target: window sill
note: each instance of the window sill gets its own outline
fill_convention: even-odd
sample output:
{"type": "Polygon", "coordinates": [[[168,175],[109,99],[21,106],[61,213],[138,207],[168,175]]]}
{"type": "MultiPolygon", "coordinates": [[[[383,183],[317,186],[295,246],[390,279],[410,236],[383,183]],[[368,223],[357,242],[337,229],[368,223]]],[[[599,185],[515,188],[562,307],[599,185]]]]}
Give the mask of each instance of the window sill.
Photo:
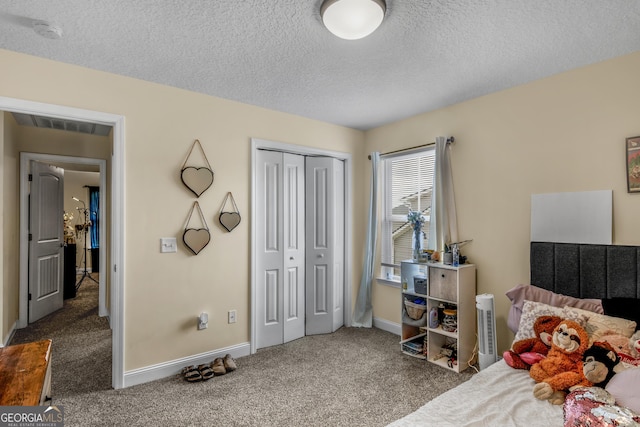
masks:
{"type": "Polygon", "coordinates": [[[393,280],[380,277],[379,277],[377,278],[376,279],[377,283],[387,286],[393,287],[396,288],[401,288],[401,284],[399,280],[393,280]]]}

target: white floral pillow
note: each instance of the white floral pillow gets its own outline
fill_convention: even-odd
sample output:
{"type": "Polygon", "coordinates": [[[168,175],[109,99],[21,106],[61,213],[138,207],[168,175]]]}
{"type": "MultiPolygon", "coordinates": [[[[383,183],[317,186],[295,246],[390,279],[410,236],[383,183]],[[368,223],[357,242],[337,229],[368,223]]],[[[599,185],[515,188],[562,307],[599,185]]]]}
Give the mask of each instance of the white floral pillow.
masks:
{"type": "Polygon", "coordinates": [[[598,340],[601,337],[608,334],[617,334],[622,335],[628,338],[635,332],[637,326],[635,321],[600,314],[589,311],[567,306],[564,310],[572,311],[580,315],[585,316],[587,320],[585,328],[590,338],[591,343],[598,340]]]}
{"type": "Polygon", "coordinates": [[[549,305],[543,303],[525,300],[518,330],[514,339],[514,342],[529,338],[533,338],[536,336],[533,327],[535,322],[538,317],[546,315],[551,315],[560,317],[563,319],[569,319],[575,321],[584,327],[586,324],[587,319],[585,315],[576,311],[570,310],[566,307],[556,307],[549,305]]]}

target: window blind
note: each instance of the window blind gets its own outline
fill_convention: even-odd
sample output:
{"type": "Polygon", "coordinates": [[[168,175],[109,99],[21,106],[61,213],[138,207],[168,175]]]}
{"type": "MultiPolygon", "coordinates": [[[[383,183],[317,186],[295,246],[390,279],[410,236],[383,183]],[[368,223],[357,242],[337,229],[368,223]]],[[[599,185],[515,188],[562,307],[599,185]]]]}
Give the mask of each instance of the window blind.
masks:
{"type": "MultiPolygon", "coordinates": [[[[412,255],[412,247],[413,231],[410,223],[406,220],[409,209],[421,212],[425,218],[423,241],[424,248],[429,228],[430,211],[434,177],[435,163],[435,148],[431,147],[415,152],[383,158],[384,168],[383,220],[381,241],[382,263],[399,266],[402,260],[410,259],[412,255]]],[[[389,267],[383,266],[383,277],[392,275],[396,275],[397,271],[390,271],[389,267]]]]}

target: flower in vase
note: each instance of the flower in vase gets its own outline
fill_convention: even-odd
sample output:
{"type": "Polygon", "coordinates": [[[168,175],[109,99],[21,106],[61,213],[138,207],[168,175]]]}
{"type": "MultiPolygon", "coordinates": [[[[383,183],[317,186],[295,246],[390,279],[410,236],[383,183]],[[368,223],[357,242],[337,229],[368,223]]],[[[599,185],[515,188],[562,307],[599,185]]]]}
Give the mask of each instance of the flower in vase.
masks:
{"type": "Polygon", "coordinates": [[[412,228],[416,231],[421,231],[422,228],[424,224],[425,220],[420,211],[416,211],[409,209],[409,212],[407,216],[407,220],[412,224],[412,228]]]}
{"type": "Polygon", "coordinates": [[[409,209],[409,212],[407,216],[407,220],[411,223],[414,233],[413,244],[413,259],[417,261],[420,259],[420,255],[422,243],[421,240],[422,228],[425,222],[424,218],[420,212],[409,209]]]}

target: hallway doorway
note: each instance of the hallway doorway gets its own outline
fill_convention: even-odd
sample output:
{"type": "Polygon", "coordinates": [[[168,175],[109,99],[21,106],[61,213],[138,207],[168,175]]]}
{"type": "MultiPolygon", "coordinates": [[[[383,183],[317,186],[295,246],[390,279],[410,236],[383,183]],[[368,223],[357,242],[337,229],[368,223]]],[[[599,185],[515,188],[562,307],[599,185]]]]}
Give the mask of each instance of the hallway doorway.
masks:
{"type": "MultiPolygon", "coordinates": [[[[113,388],[118,389],[125,387],[124,365],[124,278],[125,274],[124,255],[124,152],[125,143],[124,117],[120,115],[4,97],[0,97],[0,111],[30,114],[58,119],[112,126],[112,142],[109,172],[110,194],[106,205],[110,220],[109,239],[110,243],[108,259],[101,271],[102,276],[108,270],[108,311],[112,334],[111,342],[112,354],[111,384],[113,388]]],[[[19,255],[20,259],[19,274],[19,315],[15,327],[22,328],[27,327],[28,271],[27,261],[28,257],[28,230],[21,222],[19,237],[19,255]]],[[[27,168],[21,163],[26,160],[20,158],[20,189],[19,202],[21,212],[28,210],[28,193],[22,184],[26,179],[22,174],[27,168]]]]}
{"type": "MultiPolygon", "coordinates": [[[[90,230],[84,226],[85,219],[83,209],[88,207],[88,184],[95,184],[104,190],[99,193],[99,206],[106,206],[106,184],[107,168],[105,160],[88,158],[23,152],[20,156],[21,162],[20,170],[21,182],[21,200],[27,200],[31,197],[29,188],[33,183],[33,173],[32,168],[34,164],[44,164],[56,167],[62,171],[64,181],[63,190],[64,210],[65,214],[71,214],[72,218],[69,222],[69,226],[74,228],[73,232],[74,242],[74,259],[72,264],[79,269],[83,268],[88,258],[91,271],[102,271],[106,268],[108,248],[106,242],[107,230],[110,224],[110,219],[108,215],[101,215],[105,220],[99,222],[96,226],[99,240],[95,247],[102,247],[94,269],[91,263],[91,254],[85,252],[84,240],[90,230]]],[[[20,303],[21,309],[20,320],[28,320],[22,326],[26,326],[32,316],[31,307],[34,292],[30,291],[33,285],[30,275],[28,273],[25,290],[21,282],[20,303]],[[27,319],[23,319],[23,308],[28,314],[27,319]]],[[[110,317],[107,305],[107,282],[109,278],[107,274],[103,274],[99,280],[98,312],[100,316],[110,317]]],[[[20,210],[20,217],[21,229],[30,222],[29,215],[37,201],[31,200],[30,205],[21,203],[20,210]]],[[[32,231],[27,229],[25,233],[21,233],[27,238],[20,244],[33,244],[32,231]]],[[[29,261],[21,257],[21,265],[29,261]]],[[[83,283],[94,278],[85,277],[83,283]]],[[[58,224],[63,224],[62,218],[59,218],[58,224]]]]}
{"type": "MultiPolygon", "coordinates": [[[[63,183],[64,212],[73,216],[68,225],[73,228],[73,244],[67,244],[65,248],[74,247],[73,254],[65,249],[65,255],[74,258],[69,264],[73,267],[73,274],[65,280],[72,280],[73,294],[64,296],[64,302],[59,309],[33,320],[32,310],[34,297],[33,266],[28,266],[31,272],[26,282],[26,296],[21,282],[20,306],[27,305],[28,325],[16,332],[10,344],[14,344],[51,338],[56,356],[52,362],[52,379],[55,393],[81,389],[88,392],[104,389],[105,385],[111,387],[113,353],[109,311],[106,303],[108,274],[92,273],[85,277],[84,273],[90,253],[84,246],[89,231],[85,223],[84,208],[88,208],[89,187],[97,186],[102,189],[98,205],[105,206],[108,192],[106,183],[107,169],[107,160],[22,152],[20,156],[21,193],[26,190],[30,206],[21,205],[20,216],[21,226],[30,222],[29,216],[37,202],[33,196],[33,188],[29,188],[35,181],[33,170],[34,165],[50,165],[61,171],[63,183]],[[81,385],[76,383],[78,377],[84,377],[87,381],[81,385]]],[[[97,222],[99,241],[97,246],[105,249],[99,256],[97,271],[106,265],[108,249],[105,231],[110,227],[110,217],[106,216],[104,221],[97,222]]],[[[27,238],[23,243],[34,245],[35,238],[27,238]]],[[[62,218],[57,218],[56,223],[64,230],[62,218]]],[[[29,229],[27,234],[31,235],[33,230],[29,229]]]]}
{"type": "MultiPolygon", "coordinates": [[[[33,161],[50,164],[57,166],[65,171],[96,171],[99,176],[99,184],[100,188],[106,188],[106,161],[101,159],[92,159],[81,157],[61,156],[50,154],[26,153],[20,153],[20,159],[21,193],[26,193],[22,199],[29,200],[29,176],[31,172],[29,165],[33,161]]],[[[110,317],[107,308],[107,297],[106,286],[107,275],[103,274],[99,280],[98,312],[100,316],[110,317]]],[[[20,303],[20,327],[27,326],[28,320],[23,315],[27,318],[29,297],[29,281],[27,277],[25,290],[21,282],[20,303]]],[[[109,220],[101,221],[99,233],[100,239],[99,247],[107,248],[105,236],[109,220]]],[[[21,228],[29,222],[29,206],[21,203],[20,212],[20,220],[21,228]]],[[[72,206],[76,203],[71,198],[82,194],[77,191],[71,191],[67,188],[64,195],[65,200],[68,199],[64,206],[72,206]],[[68,194],[70,192],[75,194],[68,194]]],[[[106,265],[106,250],[100,252],[98,265],[106,265]]],[[[101,206],[106,206],[107,201],[106,192],[102,191],[100,195],[101,206]]],[[[20,257],[20,266],[28,269],[28,258],[20,257]]],[[[72,221],[74,226],[78,224],[80,212],[72,212],[75,216],[72,221]]],[[[27,229],[25,241],[20,240],[21,246],[29,243],[29,233],[27,229]]],[[[79,267],[78,259],[73,263],[79,267]]],[[[72,211],[71,207],[64,210],[72,211]]],[[[80,259],[81,264],[84,259],[80,259]]],[[[84,250],[83,246],[79,249],[84,250]]]]}

